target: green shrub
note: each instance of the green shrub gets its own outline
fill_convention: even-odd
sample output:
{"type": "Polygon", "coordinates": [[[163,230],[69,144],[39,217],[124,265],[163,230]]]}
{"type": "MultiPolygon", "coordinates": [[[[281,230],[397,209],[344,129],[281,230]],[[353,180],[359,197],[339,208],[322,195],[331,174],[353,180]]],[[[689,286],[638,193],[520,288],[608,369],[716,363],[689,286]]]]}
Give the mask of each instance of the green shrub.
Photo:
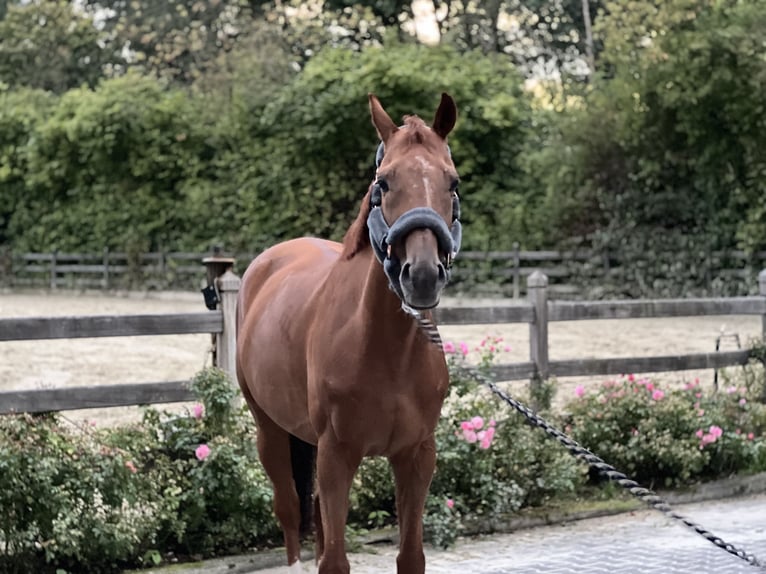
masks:
{"type": "Polygon", "coordinates": [[[719,393],[704,390],[697,382],[687,384],[684,389],[662,390],[652,380],[631,375],[606,382],[593,392],[588,393],[581,387],[577,387],[580,398],[569,404],[573,437],[615,467],[647,486],[676,486],[707,478],[716,478],[744,470],[763,470],[763,433],[766,426],[766,406],[757,403],[744,387],[731,386],[719,393]]]}
{"type": "Polygon", "coordinates": [[[490,524],[507,517],[522,508],[544,504],[553,497],[572,495],[584,482],[584,471],[568,453],[552,444],[545,434],[526,425],[523,419],[494,398],[475,378],[460,368],[475,354],[479,370],[484,373],[494,360],[503,353],[500,339],[485,339],[477,350],[469,351],[463,343],[457,346],[447,343],[451,373],[451,392],[447,400],[436,432],[438,459],[425,521],[427,535],[434,544],[448,545],[460,531],[456,524],[460,516],[479,518],[490,524]],[[448,500],[451,507],[444,509],[448,500]]]}
{"type": "Polygon", "coordinates": [[[226,401],[234,395],[228,378],[220,371],[211,369],[195,376],[194,386],[205,402],[184,417],[147,409],[142,423],[109,429],[81,428],[64,423],[56,416],[0,416],[0,570],[11,572],[48,571],[93,572],[115,572],[129,565],[155,564],[168,554],[203,556],[246,549],[278,533],[271,511],[272,491],[258,460],[250,415],[226,401]]]}
{"type": "Polygon", "coordinates": [[[0,570],[11,572],[43,571],[55,567],[75,570],[82,564],[92,565],[92,572],[113,570],[149,549],[159,528],[161,502],[156,495],[156,490],[146,476],[131,472],[136,467],[132,453],[100,445],[96,433],[80,435],[51,415],[0,417],[0,570]]]}

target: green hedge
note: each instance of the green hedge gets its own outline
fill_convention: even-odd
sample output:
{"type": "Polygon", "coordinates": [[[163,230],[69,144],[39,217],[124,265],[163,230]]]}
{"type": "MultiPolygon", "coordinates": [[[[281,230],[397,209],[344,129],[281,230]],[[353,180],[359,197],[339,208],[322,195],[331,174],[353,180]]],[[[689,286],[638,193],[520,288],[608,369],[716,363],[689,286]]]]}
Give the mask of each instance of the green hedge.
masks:
{"type": "Polygon", "coordinates": [[[517,159],[523,148],[530,115],[530,98],[522,89],[522,78],[505,59],[440,47],[393,45],[359,52],[329,47],[311,60],[302,72],[280,87],[268,89],[269,97],[239,97],[226,103],[219,96],[172,87],[134,73],[101,82],[97,87],[72,89],[58,98],[35,92],[0,91],[0,154],[0,183],[6,183],[10,209],[0,208],[0,232],[16,250],[94,251],[107,247],[120,251],[203,250],[216,243],[235,251],[256,251],[271,242],[306,234],[340,239],[352,221],[373,174],[377,137],[369,118],[367,91],[374,91],[397,121],[406,113],[418,113],[431,122],[442,90],[450,92],[458,102],[461,126],[450,141],[461,176],[468,248],[504,247],[526,231],[522,179],[517,159]],[[501,225],[509,233],[498,236],[496,231],[501,225]]]}

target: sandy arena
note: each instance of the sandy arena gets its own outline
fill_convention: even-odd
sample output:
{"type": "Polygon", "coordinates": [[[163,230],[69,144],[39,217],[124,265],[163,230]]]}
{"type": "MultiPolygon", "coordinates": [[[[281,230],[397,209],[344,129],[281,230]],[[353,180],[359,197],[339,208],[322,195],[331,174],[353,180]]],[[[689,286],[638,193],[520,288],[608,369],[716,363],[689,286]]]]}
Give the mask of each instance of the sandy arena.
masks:
{"type": "MultiPolygon", "coordinates": [[[[0,342],[0,390],[9,390],[137,382],[156,382],[188,379],[204,366],[210,365],[210,335],[157,336],[10,342],[0,342]]],[[[709,317],[560,322],[550,323],[549,334],[551,359],[645,356],[715,351],[715,339],[722,329],[740,336],[743,346],[752,338],[760,336],[761,320],[759,316],[718,316],[709,317]]],[[[0,294],[0,317],[126,314],[152,314],[205,311],[201,293],[180,293],[78,294],[70,292],[6,292],[0,294]]],[[[528,360],[528,326],[524,324],[505,325],[447,326],[441,328],[443,339],[457,343],[465,341],[473,350],[486,335],[503,337],[502,346],[509,345],[511,351],[500,353],[499,362],[519,362],[528,360]]],[[[102,425],[135,418],[140,410],[136,408],[114,408],[72,412],[67,415],[74,419],[91,419],[102,425]]],[[[698,376],[705,384],[712,384],[713,371],[688,371],[651,375],[665,384],[683,382],[698,376]]],[[[576,383],[600,383],[606,377],[560,379],[557,402],[568,400],[576,383]]],[[[442,305],[488,304],[488,301],[445,300],[442,305]]],[[[737,346],[729,339],[721,348],[732,351],[737,346]]],[[[519,389],[525,384],[519,381],[512,386],[519,389]]],[[[175,405],[174,410],[185,406],[175,405]]]]}

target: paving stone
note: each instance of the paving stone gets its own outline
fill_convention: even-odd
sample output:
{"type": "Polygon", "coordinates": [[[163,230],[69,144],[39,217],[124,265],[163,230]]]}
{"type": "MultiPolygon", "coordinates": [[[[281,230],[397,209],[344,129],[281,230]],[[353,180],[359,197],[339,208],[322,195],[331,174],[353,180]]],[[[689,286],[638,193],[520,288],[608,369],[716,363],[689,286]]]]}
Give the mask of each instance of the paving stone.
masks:
{"type": "MultiPolygon", "coordinates": [[[[519,531],[510,534],[461,539],[456,546],[446,551],[427,549],[427,574],[733,574],[757,574],[760,570],[718,548],[689,529],[668,519],[656,511],[644,510],[635,512],[519,531]]],[[[742,498],[677,506],[678,511],[730,543],[766,561],[766,494],[742,498]]],[[[351,574],[395,574],[396,548],[389,546],[374,548],[374,553],[350,554],[351,574]]],[[[258,574],[285,574],[286,567],[252,571],[258,574]]],[[[313,565],[306,565],[305,572],[316,572],[313,565]]]]}

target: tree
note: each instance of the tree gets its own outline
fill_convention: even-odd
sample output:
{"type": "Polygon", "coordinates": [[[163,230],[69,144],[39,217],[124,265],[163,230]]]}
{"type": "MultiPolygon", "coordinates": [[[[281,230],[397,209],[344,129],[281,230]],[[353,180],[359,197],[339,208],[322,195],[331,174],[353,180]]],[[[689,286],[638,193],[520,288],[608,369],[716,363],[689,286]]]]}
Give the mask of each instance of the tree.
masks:
{"type": "Polygon", "coordinates": [[[203,1],[197,0],[170,0],[161,2],[141,0],[84,0],[94,17],[98,16],[105,30],[119,47],[129,52],[128,65],[182,83],[190,83],[199,77],[220,52],[230,50],[241,32],[241,21],[246,22],[267,3],[262,1],[228,0],[203,1]]]}
{"type": "Polygon", "coordinates": [[[561,239],[577,234],[588,235],[604,246],[619,247],[635,268],[660,266],[660,254],[673,251],[672,259],[661,261],[670,270],[681,264],[685,274],[701,272],[712,250],[739,247],[751,250],[766,249],[766,160],[761,152],[766,145],[766,48],[759,38],[766,23],[766,0],[707,2],[700,0],[668,0],[644,2],[622,0],[608,3],[608,15],[600,20],[595,31],[605,43],[600,63],[603,77],[597,79],[579,109],[570,109],[538,152],[530,153],[530,162],[547,196],[551,229],[561,239]]]}
{"type": "Polygon", "coordinates": [[[412,19],[413,16],[411,0],[369,0],[366,2],[356,2],[352,0],[325,0],[324,4],[324,8],[331,11],[346,12],[357,10],[361,7],[369,8],[374,17],[379,19],[383,26],[399,29],[402,21],[412,19]]]}
{"type": "Polygon", "coordinates": [[[28,3],[10,5],[4,19],[0,19],[0,81],[12,86],[25,86],[60,93],[83,84],[94,86],[103,75],[106,67],[118,65],[120,59],[90,18],[78,12],[65,0],[35,0],[28,3]]]}
{"type": "Polygon", "coordinates": [[[200,123],[200,114],[188,96],[180,90],[165,89],[155,80],[129,73],[124,77],[104,81],[94,90],[79,88],[67,92],[36,127],[26,146],[25,192],[10,219],[9,232],[17,248],[32,250],[99,250],[106,247],[122,250],[151,250],[177,240],[190,223],[185,208],[186,194],[196,178],[204,177],[214,153],[210,127],[200,123]]]}
{"type": "MultiPolygon", "coordinates": [[[[527,74],[556,71],[583,76],[588,76],[587,57],[588,49],[583,0],[489,0],[477,3],[466,0],[432,0],[442,42],[462,50],[480,50],[486,53],[507,53],[527,74]]],[[[402,29],[412,26],[413,16],[412,3],[399,0],[327,0],[324,5],[327,10],[340,14],[351,7],[358,11],[368,8],[384,26],[395,29],[401,38],[406,37],[402,29]]],[[[590,20],[594,20],[603,8],[604,0],[589,0],[584,2],[590,20]]],[[[592,47],[595,53],[601,49],[597,41],[592,47]]]]}
{"type": "Polygon", "coordinates": [[[242,147],[254,155],[233,156],[227,167],[237,183],[230,184],[244,199],[242,228],[277,240],[303,233],[340,239],[356,212],[374,172],[375,137],[367,107],[367,91],[375,92],[394,118],[420,111],[428,122],[441,89],[455,96],[460,111],[458,127],[449,140],[461,177],[467,247],[510,247],[514,238],[524,233],[525,211],[517,161],[526,134],[529,109],[519,76],[507,59],[472,52],[460,53],[446,47],[390,44],[384,49],[370,47],[360,52],[329,47],[310,60],[300,75],[280,92],[258,115],[248,114],[253,143],[242,147]]]}
{"type": "Polygon", "coordinates": [[[41,90],[23,89],[12,91],[0,89],[0,189],[2,189],[2,201],[0,201],[0,244],[9,244],[14,237],[10,230],[11,220],[27,196],[26,181],[29,171],[28,152],[30,143],[34,138],[37,128],[55,104],[57,98],[41,90]]]}

